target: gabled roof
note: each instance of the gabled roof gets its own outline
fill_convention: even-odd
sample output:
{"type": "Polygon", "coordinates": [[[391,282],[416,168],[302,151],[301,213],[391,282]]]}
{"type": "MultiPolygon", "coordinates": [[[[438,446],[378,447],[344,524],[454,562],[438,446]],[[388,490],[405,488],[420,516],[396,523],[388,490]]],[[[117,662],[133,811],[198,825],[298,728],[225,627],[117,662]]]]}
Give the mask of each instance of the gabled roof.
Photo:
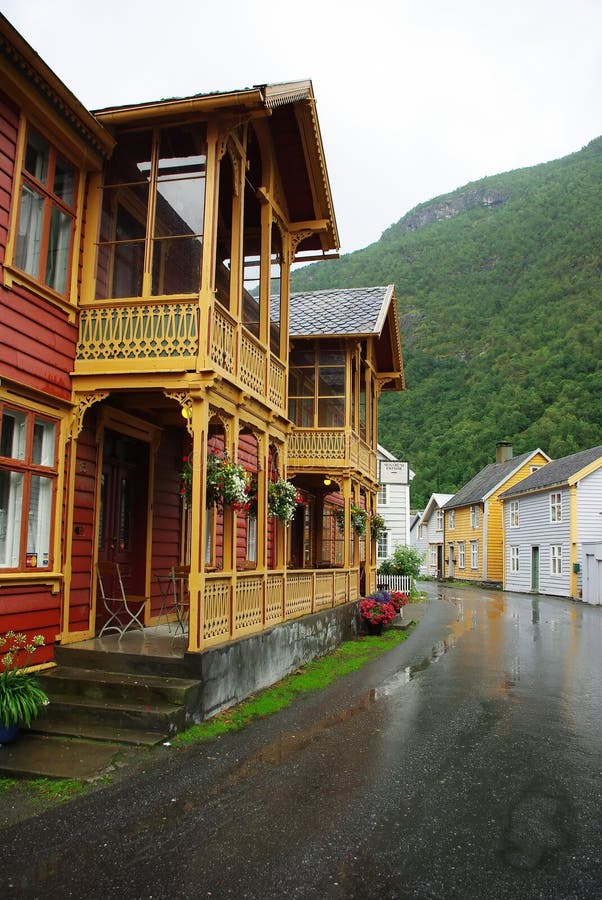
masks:
{"type": "Polygon", "coordinates": [[[575,453],[550,462],[510,488],[499,496],[503,499],[520,494],[541,490],[573,483],[586,474],[583,470],[598,468],[595,464],[602,465],[602,445],[575,453]]]}
{"type": "Polygon", "coordinates": [[[307,292],[296,292],[291,295],[289,329],[291,338],[354,337],[360,338],[373,337],[377,340],[375,351],[379,375],[390,373],[391,380],[383,386],[385,390],[401,390],[405,387],[398,316],[394,285],[375,287],[336,289],[307,292]]]}
{"type": "Polygon", "coordinates": [[[458,491],[445,506],[446,509],[452,509],[484,501],[522,466],[531,458],[540,453],[549,459],[545,453],[539,449],[527,452],[500,463],[493,463],[488,465],[483,469],[458,491]]]}
{"type": "Polygon", "coordinates": [[[421,517],[421,524],[426,524],[431,514],[434,510],[444,508],[445,504],[454,496],[452,494],[438,493],[432,493],[421,517]]]}
{"type": "Polygon", "coordinates": [[[290,322],[290,336],[312,337],[317,336],[371,336],[381,334],[394,291],[393,284],[386,287],[353,288],[307,292],[296,292],[291,295],[290,322]]]}
{"type": "Polygon", "coordinates": [[[288,83],[265,84],[222,92],[217,91],[94,110],[94,116],[108,128],[129,127],[206,118],[213,115],[220,118],[226,127],[233,127],[252,118],[261,118],[266,122],[282,178],[281,188],[285,202],[285,210],[292,233],[298,236],[296,251],[303,260],[305,252],[320,251],[322,255],[339,250],[339,239],[312,83],[310,79],[288,83]]]}

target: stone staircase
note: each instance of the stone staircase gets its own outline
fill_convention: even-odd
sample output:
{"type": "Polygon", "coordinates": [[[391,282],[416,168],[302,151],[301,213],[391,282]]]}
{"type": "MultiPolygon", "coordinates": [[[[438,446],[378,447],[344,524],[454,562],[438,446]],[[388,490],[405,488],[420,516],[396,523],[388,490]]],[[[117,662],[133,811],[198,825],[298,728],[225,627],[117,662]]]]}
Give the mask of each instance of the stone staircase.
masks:
{"type": "Polygon", "coordinates": [[[198,679],[182,676],[183,660],[175,658],[82,650],[75,645],[57,646],[55,655],[57,666],[40,674],[40,680],[51,702],[32,724],[30,733],[144,746],[157,744],[193,723],[200,703],[201,683],[198,679]]]}

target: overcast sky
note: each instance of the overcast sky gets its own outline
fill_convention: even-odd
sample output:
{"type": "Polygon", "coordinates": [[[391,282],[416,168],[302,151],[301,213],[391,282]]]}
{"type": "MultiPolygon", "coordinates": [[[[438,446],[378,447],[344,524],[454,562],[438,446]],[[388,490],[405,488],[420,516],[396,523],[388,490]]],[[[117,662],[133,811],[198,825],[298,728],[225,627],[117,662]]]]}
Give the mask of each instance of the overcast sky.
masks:
{"type": "Polygon", "coordinates": [[[577,150],[602,133],[602,0],[322,0],[306,3],[281,0],[105,0],[0,0],[0,10],[87,108],[91,108],[308,78],[313,81],[343,254],[377,241],[384,230],[417,204],[485,176],[558,158],[577,150]]]}

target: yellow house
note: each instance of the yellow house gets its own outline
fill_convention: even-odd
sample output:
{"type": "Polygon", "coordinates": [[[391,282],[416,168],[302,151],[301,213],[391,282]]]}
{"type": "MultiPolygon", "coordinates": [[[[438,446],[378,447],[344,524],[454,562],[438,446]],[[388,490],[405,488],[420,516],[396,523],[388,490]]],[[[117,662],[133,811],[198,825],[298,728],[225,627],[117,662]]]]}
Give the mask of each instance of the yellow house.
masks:
{"type": "Polygon", "coordinates": [[[496,447],[496,462],[488,465],[459,490],[444,506],[444,544],[446,551],[445,564],[448,577],[466,581],[503,583],[503,502],[499,499],[500,494],[549,462],[550,458],[540,448],[513,458],[512,445],[501,441],[496,447]]]}

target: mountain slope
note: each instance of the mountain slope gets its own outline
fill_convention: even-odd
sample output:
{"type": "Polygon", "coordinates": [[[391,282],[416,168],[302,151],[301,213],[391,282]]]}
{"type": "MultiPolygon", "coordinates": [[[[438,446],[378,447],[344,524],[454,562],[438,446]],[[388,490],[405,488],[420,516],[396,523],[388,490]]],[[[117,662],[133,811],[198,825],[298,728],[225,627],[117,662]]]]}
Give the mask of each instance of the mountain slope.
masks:
{"type": "Polygon", "coordinates": [[[487,178],[417,207],[388,229],[375,244],[335,261],[306,267],[294,275],[293,290],[396,283],[407,381],[406,393],[382,396],[380,410],[379,441],[400,458],[407,459],[417,475],[412,486],[412,506],[421,507],[432,491],[454,492],[488,462],[494,461],[496,441],[510,440],[516,453],[540,447],[555,458],[602,442],[601,312],[602,308],[602,137],[576,153],[556,161],[487,178]]]}

